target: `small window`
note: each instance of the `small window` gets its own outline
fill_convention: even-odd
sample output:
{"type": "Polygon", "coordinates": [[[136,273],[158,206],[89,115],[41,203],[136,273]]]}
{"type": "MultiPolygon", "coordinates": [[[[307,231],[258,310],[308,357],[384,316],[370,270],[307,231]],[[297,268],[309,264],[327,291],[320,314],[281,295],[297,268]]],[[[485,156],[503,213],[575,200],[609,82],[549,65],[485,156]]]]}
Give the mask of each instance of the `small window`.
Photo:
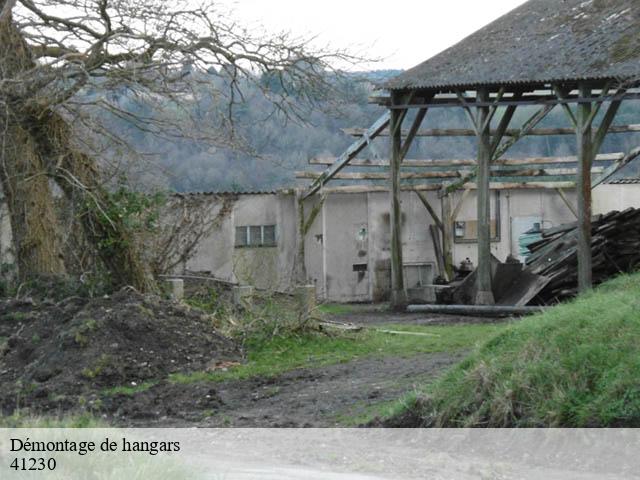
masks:
{"type": "Polygon", "coordinates": [[[253,225],[251,226],[240,226],[236,228],[235,247],[252,247],[273,246],[277,246],[276,229],[276,225],[253,225]]]}
{"type": "Polygon", "coordinates": [[[276,246],[276,230],[275,225],[267,225],[263,227],[263,245],[268,246],[276,246]]]}
{"type": "Polygon", "coordinates": [[[242,226],[244,227],[236,227],[235,232],[235,246],[238,247],[243,247],[248,245],[248,241],[247,234],[248,236],[248,231],[247,227],[242,226]]]}
{"type": "Polygon", "coordinates": [[[249,246],[258,246],[262,245],[262,230],[261,226],[250,226],[249,229],[249,243],[248,241],[249,246]]]}

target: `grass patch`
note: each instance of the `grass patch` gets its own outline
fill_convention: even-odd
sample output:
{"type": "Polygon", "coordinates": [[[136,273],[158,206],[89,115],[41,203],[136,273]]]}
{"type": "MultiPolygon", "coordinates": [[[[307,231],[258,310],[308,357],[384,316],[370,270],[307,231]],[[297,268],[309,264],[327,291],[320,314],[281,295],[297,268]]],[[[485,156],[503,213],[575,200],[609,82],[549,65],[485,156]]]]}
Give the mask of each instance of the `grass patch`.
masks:
{"type": "Polygon", "coordinates": [[[63,416],[47,416],[35,415],[21,411],[17,411],[9,416],[0,416],[0,428],[103,428],[111,426],[104,421],[88,413],[75,415],[63,416]]]}
{"type": "Polygon", "coordinates": [[[339,363],[370,356],[400,356],[409,357],[421,353],[456,351],[473,347],[476,342],[487,339],[506,326],[491,324],[483,325],[428,326],[386,325],[388,329],[432,334],[434,336],[391,335],[368,329],[361,332],[330,337],[318,334],[307,334],[299,336],[277,337],[266,341],[254,340],[247,343],[248,358],[245,364],[232,368],[227,371],[197,372],[187,374],[174,374],[169,377],[172,382],[187,383],[199,381],[217,381],[248,378],[256,376],[272,376],[298,368],[316,367],[339,363]]]}
{"type": "Polygon", "coordinates": [[[540,427],[569,427],[640,426],[640,273],[616,277],[573,301],[531,317],[511,326],[485,343],[465,360],[423,391],[422,395],[404,400],[404,407],[400,407],[390,422],[406,426],[489,427],[540,427]]]}
{"type": "Polygon", "coordinates": [[[317,306],[318,311],[323,314],[332,315],[339,315],[353,313],[357,311],[357,310],[354,306],[347,304],[324,303],[317,306]]]}
{"type": "Polygon", "coordinates": [[[341,315],[357,313],[385,311],[389,306],[386,304],[380,304],[376,305],[366,304],[348,304],[328,303],[318,304],[317,308],[320,313],[330,315],[341,315]]]}
{"type": "Polygon", "coordinates": [[[157,381],[149,381],[134,385],[127,385],[117,386],[109,388],[103,389],[101,393],[108,396],[121,395],[132,396],[137,393],[144,392],[158,383],[157,381]]]}

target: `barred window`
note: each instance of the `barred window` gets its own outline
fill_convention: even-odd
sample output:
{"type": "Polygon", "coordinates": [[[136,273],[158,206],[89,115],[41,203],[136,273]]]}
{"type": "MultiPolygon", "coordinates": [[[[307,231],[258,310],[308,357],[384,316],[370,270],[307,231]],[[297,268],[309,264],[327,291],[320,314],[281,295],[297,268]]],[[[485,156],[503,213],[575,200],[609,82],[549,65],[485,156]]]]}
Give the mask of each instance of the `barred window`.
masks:
{"type": "Polygon", "coordinates": [[[253,247],[276,246],[277,242],[276,225],[252,225],[250,226],[238,226],[235,230],[235,247],[253,247]]]}

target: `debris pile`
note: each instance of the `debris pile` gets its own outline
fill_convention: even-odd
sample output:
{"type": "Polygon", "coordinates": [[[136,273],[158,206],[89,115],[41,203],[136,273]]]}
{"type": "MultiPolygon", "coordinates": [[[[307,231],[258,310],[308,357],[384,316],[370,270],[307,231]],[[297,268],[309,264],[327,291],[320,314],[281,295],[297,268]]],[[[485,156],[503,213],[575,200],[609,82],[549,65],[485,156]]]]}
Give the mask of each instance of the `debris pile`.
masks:
{"type": "MultiPolygon", "coordinates": [[[[575,296],[577,292],[577,224],[574,222],[543,231],[542,239],[527,246],[531,253],[526,262],[525,273],[544,277],[546,281],[531,303],[546,304],[552,303],[575,296]]],[[[640,209],[629,208],[623,211],[614,211],[594,217],[592,221],[592,241],[591,245],[593,266],[593,283],[598,284],[619,273],[630,272],[640,267],[640,209]]]]}
{"type": "MultiPolygon", "coordinates": [[[[112,295],[93,299],[70,297],[60,301],[25,298],[0,300],[0,414],[10,414],[17,408],[30,408],[38,412],[60,412],[83,409],[97,411],[119,409],[126,396],[103,395],[109,391],[137,390],[160,382],[165,390],[139,393],[156,395],[147,405],[140,402],[141,408],[152,412],[168,405],[186,388],[165,382],[170,374],[215,369],[220,363],[241,361],[242,353],[237,344],[216,332],[211,319],[197,310],[153,296],[146,296],[126,288],[112,295]],[[168,399],[165,406],[157,401],[158,397],[168,399]]],[[[197,398],[214,398],[216,393],[207,391],[197,398]]]]}

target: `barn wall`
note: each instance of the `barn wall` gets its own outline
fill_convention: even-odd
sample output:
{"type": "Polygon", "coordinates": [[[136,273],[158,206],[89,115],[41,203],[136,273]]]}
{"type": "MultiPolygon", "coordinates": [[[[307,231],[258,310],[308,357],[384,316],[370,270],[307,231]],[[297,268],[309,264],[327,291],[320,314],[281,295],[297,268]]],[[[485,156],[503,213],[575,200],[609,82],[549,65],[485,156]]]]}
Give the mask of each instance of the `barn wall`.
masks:
{"type": "Polygon", "coordinates": [[[606,213],[613,210],[622,210],[629,207],[640,208],[640,184],[601,184],[594,189],[592,194],[593,210],[594,214],[606,213]]]}

